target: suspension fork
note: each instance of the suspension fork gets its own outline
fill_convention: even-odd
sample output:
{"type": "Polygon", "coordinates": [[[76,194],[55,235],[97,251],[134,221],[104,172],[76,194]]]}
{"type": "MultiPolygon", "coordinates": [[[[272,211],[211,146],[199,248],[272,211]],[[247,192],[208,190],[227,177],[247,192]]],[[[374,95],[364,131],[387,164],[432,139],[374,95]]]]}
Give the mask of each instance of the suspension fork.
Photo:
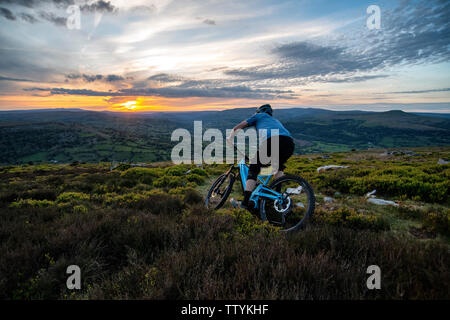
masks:
{"type": "MultiPolygon", "coordinates": [[[[234,165],[231,165],[229,169],[226,172],[224,178],[223,176],[223,180],[227,180],[226,179],[232,172],[235,167],[234,165]]],[[[221,184],[222,186],[222,183],[218,183],[216,187],[213,192],[217,194],[219,194],[221,193],[218,193],[218,189],[219,191],[221,184]]]]}

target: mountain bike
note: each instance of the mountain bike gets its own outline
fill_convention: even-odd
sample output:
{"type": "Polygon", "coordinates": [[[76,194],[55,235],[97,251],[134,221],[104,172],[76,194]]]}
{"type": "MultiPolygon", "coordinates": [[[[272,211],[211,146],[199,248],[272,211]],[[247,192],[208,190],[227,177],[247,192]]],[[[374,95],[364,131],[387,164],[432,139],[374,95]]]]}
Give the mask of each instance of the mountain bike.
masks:
{"type": "MultiPolygon", "coordinates": [[[[315,196],[313,190],[306,180],[298,176],[286,174],[267,185],[273,174],[258,174],[257,185],[250,198],[254,203],[254,211],[262,221],[267,221],[273,225],[280,227],[280,231],[285,232],[294,231],[304,226],[307,220],[311,218],[314,212],[315,204],[315,196]]],[[[244,154],[242,154],[233,144],[233,146],[243,157],[236,165],[234,164],[224,173],[217,178],[210,188],[205,201],[206,208],[219,209],[224,205],[232,190],[236,178],[238,178],[244,191],[248,175],[249,167],[246,163],[250,159],[244,154]]]]}

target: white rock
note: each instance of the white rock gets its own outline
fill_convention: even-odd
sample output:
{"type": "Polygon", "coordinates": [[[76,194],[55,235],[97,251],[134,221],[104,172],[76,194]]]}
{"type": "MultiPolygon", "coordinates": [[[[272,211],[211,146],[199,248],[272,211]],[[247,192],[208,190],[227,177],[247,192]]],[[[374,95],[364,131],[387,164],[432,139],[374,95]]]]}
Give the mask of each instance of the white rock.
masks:
{"type": "Polygon", "coordinates": [[[291,194],[300,194],[302,190],[302,186],[298,186],[297,188],[287,188],[286,193],[291,194]]]}
{"type": "Polygon", "coordinates": [[[298,202],[294,205],[297,207],[305,208],[304,204],[302,202],[298,202]]]}
{"type": "Polygon", "coordinates": [[[376,190],[374,190],[366,194],[366,198],[374,197],[374,196],[376,192],[376,190]]]}
{"type": "Polygon", "coordinates": [[[326,165],[328,166],[324,166],[317,168],[317,172],[325,171],[330,169],[347,168],[350,166],[346,166],[330,165],[326,165]]]}
{"type": "Polygon", "coordinates": [[[440,164],[446,164],[450,163],[450,161],[447,159],[439,159],[437,163],[440,164]]]}
{"type": "Polygon", "coordinates": [[[380,205],[388,205],[399,206],[396,202],[388,200],[373,198],[369,198],[366,200],[370,203],[380,205]]]}
{"type": "Polygon", "coordinates": [[[335,200],[333,198],[329,197],[325,197],[323,198],[324,202],[332,202],[335,200]]]}

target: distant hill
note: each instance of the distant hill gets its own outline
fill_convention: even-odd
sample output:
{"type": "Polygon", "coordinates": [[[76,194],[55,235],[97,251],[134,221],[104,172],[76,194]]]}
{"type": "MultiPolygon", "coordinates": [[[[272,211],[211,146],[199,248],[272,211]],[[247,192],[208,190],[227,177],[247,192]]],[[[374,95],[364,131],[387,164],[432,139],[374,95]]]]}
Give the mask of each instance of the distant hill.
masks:
{"type": "MultiPolygon", "coordinates": [[[[254,113],[254,108],[241,108],[220,111],[178,112],[144,112],[130,113],[89,111],[80,109],[57,109],[10,111],[0,111],[0,164],[25,163],[29,162],[116,161],[146,162],[170,160],[171,147],[175,144],[170,141],[171,132],[177,128],[193,129],[193,121],[202,120],[204,129],[211,128],[230,129],[239,122],[248,118],[254,113]]],[[[450,145],[450,119],[445,117],[408,113],[397,110],[383,112],[349,111],[336,111],[312,108],[291,108],[289,109],[276,109],[274,115],[289,129],[296,141],[296,153],[302,154],[307,153],[345,151],[354,149],[450,145]]]]}
{"type": "Polygon", "coordinates": [[[412,113],[414,114],[422,116],[437,117],[446,118],[450,119],[450,113],[412,113]]]}
{"type": "Polygon", "coordinates": [[[170,138],[171,131],[179,126],[170,121],[161,122],[161,120],[137,118],[128,114],[118,115],[105,112],[97,112],[81,110],[41,110],[37,111],[9,112],[0,112],[0,163],[6,164],[15,163],[40,162],[62,162],[83,161],[88,162],[111,161],[163,161],[169,159],[171,147],[170,138]]]}

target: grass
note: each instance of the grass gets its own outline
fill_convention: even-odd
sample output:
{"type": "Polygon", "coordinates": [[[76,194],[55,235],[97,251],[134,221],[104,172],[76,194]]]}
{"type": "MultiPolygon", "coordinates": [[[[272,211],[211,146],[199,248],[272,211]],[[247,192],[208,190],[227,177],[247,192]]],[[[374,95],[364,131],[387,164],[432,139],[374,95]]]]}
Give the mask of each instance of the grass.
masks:
{"type": "MultiPolygon", "coordinates": [[[[212,182],[228,166],[214,165],[199,167],[188,165],[153,164],[151,168],[133,168],[123,165],[111,171],[108,163],[63,165],[25,165],[0,167],[0,299],[416,299],[448,299],[450,254],[448,195],[438,202],[416,197],[421,193],[404,195],[391,187],[392,195],[382,195],[399,203],[399,207],[379,206],[368,204],[363,194],[373,186],[361,184],[360,189],[344,189],[345,184],[336,183],[337,177],[342,181],[370,176],[375,178],[382,171],[390,170],[392,176],[401,179],[406,175],[412,179],[437,183],[448,178],[448,165],[436,166],[437,159],[449,156],[450,148],[415,150],[423,155],[419,157],[384,157],[377,151],[330,154],[325,160],[321,155],[292,157],[288,163],[288,172],[300,174],[311,181],[317,195],[316,213],[312,222],[299,232],[287,235],[279,233],[276,227],[263,223],[246,211],[232,209],[227,202],[223,209],[213,211],[203,208],[203,200],[212,182]],[[66,288],[66,267],[72,264],[80,265],[82,273],[82,290],[72,292],[66,288]],[[366,268],[374,263],[382,269],[381,290],[368,290],[366,268]],[[348,164],[351,168],[317,173],[316,167],[329,164],[348,164]],[[333,197],[333,202],[324,202],[324,196],[333,197]]],[[[237,180],[232,195],[239,199],[242,194],[237,180]]]]}

